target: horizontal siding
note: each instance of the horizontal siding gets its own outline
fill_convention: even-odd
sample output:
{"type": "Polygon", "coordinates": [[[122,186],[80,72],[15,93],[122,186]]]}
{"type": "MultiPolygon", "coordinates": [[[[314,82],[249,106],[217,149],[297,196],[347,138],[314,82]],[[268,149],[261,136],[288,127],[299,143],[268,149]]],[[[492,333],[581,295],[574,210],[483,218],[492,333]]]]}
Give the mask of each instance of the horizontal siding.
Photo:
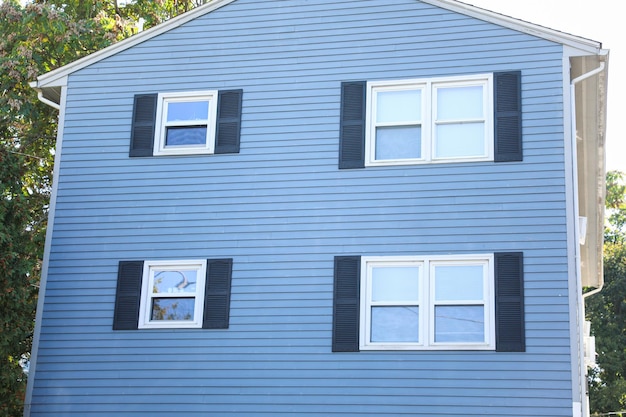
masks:
{"type": "Polygon", "coordinates": [[[146,416],[197,415],[232,416],[502,416],[572,415],[566,238],[561,46],[412,0],[288,0],[238,0],[222,8],[70,75],[57,201],[31,416],[146,416]],[[333,257],[337,255],[383,255],[489,253],[497,251],[524,251],[525,259],[527,353],[463,352],[387,352],[331,353],[333,257]],[[524,161],[520,163],[461,163],[337,170],[341,81],[433,77],[503,71],[522,70],[524,161]],[[234,258],[230,326],[228,330],[111,331],[118,264],[119,260],[234,258]],[[142,93],[234,88],[244,89],[240,154],[129,159],[128,155],[133,96],[142,93]]]}

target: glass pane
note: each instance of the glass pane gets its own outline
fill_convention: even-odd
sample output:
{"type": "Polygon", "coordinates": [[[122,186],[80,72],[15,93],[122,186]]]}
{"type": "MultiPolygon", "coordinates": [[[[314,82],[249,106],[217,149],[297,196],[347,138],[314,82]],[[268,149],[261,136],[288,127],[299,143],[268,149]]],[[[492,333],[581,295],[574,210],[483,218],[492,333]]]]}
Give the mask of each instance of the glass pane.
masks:
{"type": "Polygon", "coordinates": [[[195,145],[203,145],[206,143],[207,127],[168,127],[166,135],[166,146],[195,145]]]}
{"type": "Polygon", "coordinates": [[[480,123],[446,124],[436,126],[435,157],[441,158],[444,157],[462,157],[485,156],[485,138],[484,123],[480,123]]]}
{"type": "Polygon", "coordinates": [[[182,292],[191,293],[195,293],[196,291],[197,270],[160,271],[154,271],[153,288],[153,293],[178,293],[182,292]]]}
{"type": "Polygon", "coordinates": [[[435,266],[435,300],[440,301],[473,300],[483,300],[483,279],[484,265],[449,265],[444,266],[435,266]]]}
{"type": "Polygon", "coordinates": [[[180,121],[189,121],[208,120],[209,101],[191,101],[189,102],[169,102],[167,106],[167,122],[180,121]]]}
{"type": "Polygon", "coordinates": [[[404,90],[400,91],[383,91],[377,93],[376,122],[382,122],[400,123],[405,122],[417,122],[421,121],[421,90],[404,90]]]}
{"type": "Polygon", "coordinates": [[[437,120],[456,120],[479,119],[483,119],[483,86],[469,86],[467,87],[459,87],[437,88],[437,120]]]}
{"type": "Polygon", "coordinates": [[[410,158],[421,158],[421,126],[398,126],[396,127],[378,127],[376,130],[376,141],[375,160],[386,160],[410,158]]]}
{"type": "Polygon", "coordinates": [[[372,301],[418,301],[419,294],[420,267],[406,266],[408,267],[374,267],[372,270],[372,301]]]}
{"type": "Polygon", "coordinates": [[[484,306],[435,306],[435,342],[464,342],[473,343],[485,341],[484,306]]]}
{"type": "Polygon", "coordinates": [[[371,316],[371,342],[419,342],[419,311],[418,307],[406,306],[399,306],[397,307],[372,307],[371,316]]]}
{"type": "Polygon", "coordinates": [[[152,307],[151,320],[164,321],[176,320],[179,321],[192,321],[194,318],[194,311],[195,299],[192,297],[188,298],[152,298],[152,307]]]}

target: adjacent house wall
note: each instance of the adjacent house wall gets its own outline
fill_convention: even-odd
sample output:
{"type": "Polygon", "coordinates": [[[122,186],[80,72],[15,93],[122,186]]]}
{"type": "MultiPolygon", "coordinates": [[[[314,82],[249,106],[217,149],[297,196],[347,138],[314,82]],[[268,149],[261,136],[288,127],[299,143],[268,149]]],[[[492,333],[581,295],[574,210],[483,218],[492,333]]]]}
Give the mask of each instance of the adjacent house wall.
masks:
{"type": "Polygon", "coordinates": [[[288,415],[569,416],[572,406],[567,272],[561,46],[415,1],[240,0],[70,75],[58,190],[31,416],[288,415]],[[458,351],[427,351],[331,353],[333,258],[340,255],[437,255],[523,251],[526,300],[526,352],[458,351]],[[434,77],[522,70],[524,162],[437,164],[338,170],[340,90],[341,81],[434,77]],[[111,330],[119,260],[233,258],[230,328],[226,330],[111,330]],[[129,158],[129,141],[134,94],[209,89],[244,89],[240,154],[129,158]]]}

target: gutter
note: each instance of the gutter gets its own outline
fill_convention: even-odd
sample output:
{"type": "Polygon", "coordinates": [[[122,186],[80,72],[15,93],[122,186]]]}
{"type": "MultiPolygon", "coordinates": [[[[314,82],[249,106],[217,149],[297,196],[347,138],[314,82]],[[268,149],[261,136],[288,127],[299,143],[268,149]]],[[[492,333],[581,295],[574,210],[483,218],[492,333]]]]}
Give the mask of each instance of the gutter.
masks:
{"type": "Polygon", "coordinates": [[[38,83],[35,81],[30,83],[31,88],[32,88],[37,92],[38,96],[37,96],[40,101],[45,104],[56,109],[56,110],[60,110],[61,108],[59,104],[55,102],[44,97],[44,94],[42,89],[38,87],[38,83]]]}

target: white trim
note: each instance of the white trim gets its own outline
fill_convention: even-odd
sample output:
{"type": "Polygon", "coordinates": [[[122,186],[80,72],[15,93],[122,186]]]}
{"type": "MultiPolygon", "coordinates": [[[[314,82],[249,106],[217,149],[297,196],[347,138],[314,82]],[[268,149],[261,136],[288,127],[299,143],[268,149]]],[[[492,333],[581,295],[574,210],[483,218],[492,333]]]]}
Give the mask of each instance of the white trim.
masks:
{"type": "Polygon", "coordinates": [[[457,76],[395,80],[367,81],[366,106],[365,166],[386,166],[415,164],[449,163],[494,161],[494,155],[493,108],[494,104],[493,89],[493,73],[457,76]],[[475,156],[449,157],[439,157],[435,156],[436,136],[436,126],[443,124],[456,124],[471,121],[484,124],[484,154],[475,156]],[[437,120],[436,108],[437,102],[437,88],[479,86],[483,88],[483,118],[474,120],[444,121],[437,120]],[[421,126],[421,155],[416,158],[388,159],[376,160],[376,128],[383,126],[421,126]],[[421,115],[419,120],[410,120],[399,122],[377,122],[376,117],[378,93],[390,91],[406,91],[409,90],[421,90],[421,115]]]}
{"type": "MultiPolygon", "coordinates": [[[[205,5],[201,6],[161,24],[78,60],[65,66],[59,68],[38,77],[36,84],[39,88],[59,86],[62,79],[70,74],[123,51],[184,24],[194,19],[231,3],[236,0],[215,0],[205,5]]],[[[531,35],[578,49],[582,52],[594,54],[600,53],[601,43],[594,41],[527,22],[454,0],[420,0],[425,3],[469,16],[531,35]]]]}
{"type": "Polygon", "coordinates": [[[361,350],[495,350],[495,299],[494,254],[484,254],[415,256],[375,256],[361,257],[360,322],[360,338],[359,342],[361,350]],[[478,343],[467,343],[435,342],[434,327],[434,312],[435,304],[440,305],[447,304],[443,302],[435,303],[433,279],[434,279],[433,268],[442,265],[469,265],[484,265],[483,286],[483,298],[479,300],[473,300],[450,302],[450,305],[479,305],[484,306],[484,319],[485,341],[478,343]],[[417,306],[420,312],[419,317],[418,342],[371,342],[371,307],[376,305],[393,306],[417,306]],[[391,267],[404,266],[412,266],[419,267],[420,278],[418,298],[399,301],[379,302],[372,301],[372,268],[383,265],[391,267]]]}
{"type": "Polygon", "coordinates": [[[174,155],[213,154],[215,146],[217,108],[218,94],[218,90],[209,90],[205,91],[185,92],[171,92],[158,94],[153,155],[155,156],[174,155]],[[208,101],[208,112],[206,120],[201,120],[199,124],[206,125],[207,131],[204,145],[194,145],[166,146],[166,131],[168,126],[186,126],[194,123],[196,121],[169,123],[167,121],[167,112],[169,103],[178,102],[190,102],[193,101],[208,101]]]}
{"type": "Polygon", "coordinates": [[[57,135],[53,171],[53,176],[49,210],[43,257],[41,271],[39,294],[37,304],[33,339],[25,398],[24,417],[29,417],[35,380],[39,346],[48,274],[53,231],[54,230],[56,207],[58,195],[60,169],[66,110],[67,94],[67,88],[62,88],[58,121],[57,135]]]}
{"type": "Polygon", "coordinates": [[[207,261],[205,260],[175,260],[173,261],[144,261],[144,268],[142,278],[142,285],[138,329],[160,329],[183,328],[202,328],[203,316],[207,261]],[[190,320],[175,320],[167,321],[161,320],[157,321],[151,319],[152,298],[165,298],[194,298],[194,317],[190,320]],[[155,270],[163,271],[196,270],[196,291],[192,293],[183,292],[167,293],[154,293],[150,288],[154,286],[155,270]]]}

